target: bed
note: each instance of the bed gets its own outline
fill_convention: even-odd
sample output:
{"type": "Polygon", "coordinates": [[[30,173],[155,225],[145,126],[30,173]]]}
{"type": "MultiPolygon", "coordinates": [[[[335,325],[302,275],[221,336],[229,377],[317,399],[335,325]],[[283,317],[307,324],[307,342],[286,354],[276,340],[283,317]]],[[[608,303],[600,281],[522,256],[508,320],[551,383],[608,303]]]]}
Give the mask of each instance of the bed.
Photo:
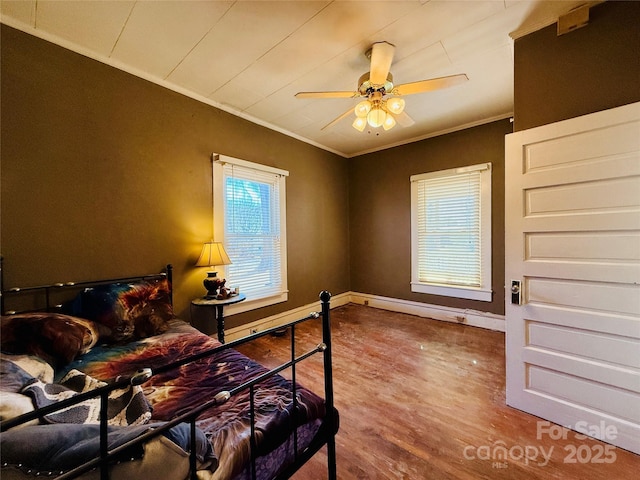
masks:
{"type": "Polygon", "coordinates": [[[162,274],[77,283],[55,284],[24,288],[1,289],[2,349],[0,376],[0,448],[2,452],[2,479],[31,479],[35,477],[96,479],[145,478],[218,480],[287,479],[317,452],[326,445],[328,479],[335,479],[335,436],[338,430],[338,413],[334,406],[331,362],[330,293],[320,292],[321,311],[287,324],[291,334],[291,359],[271,371],[235,350],[236,346],[282,329],[283,325],[224,345],[172,315],[172,270],[170,264],[162,274]],[[325,387],[322,397],[296,382],[296,368],[304,368],[304,361],[316,355],[323,356],[325,387]],[[317,347],[307,352],[295,352],[295,325],[305,321],[322,321],[322,338],[317,347]],[[12,310],[14,303],[27,309],[12,310]]]}

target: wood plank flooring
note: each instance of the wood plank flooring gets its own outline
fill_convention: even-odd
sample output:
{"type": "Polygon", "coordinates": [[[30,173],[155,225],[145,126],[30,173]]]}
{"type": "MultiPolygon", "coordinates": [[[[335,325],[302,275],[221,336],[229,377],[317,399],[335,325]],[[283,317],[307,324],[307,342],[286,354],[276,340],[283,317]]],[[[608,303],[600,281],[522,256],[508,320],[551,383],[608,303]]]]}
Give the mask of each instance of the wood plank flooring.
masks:
{"type": "MultiPolygon", "coordinates": [[[[468,326],[447,323],[353,304],[332,309],[333,356],[335,403],[340,413],[340,430],[337,436],[337,471],[339,480],[364,479],[506,479],[636,479],[640,466],[640,456],[577,434],[507,406],[505,402],[505,367],[504,334],[468,326]]],[[[287,360],[290,337],[289,330],[284,337],[265,337],[239,350],[271,368],[287,360]]],[[[297,370],[297,381],[317,392],[323,392],[321,356],[315,356],[297,370]]],[[[321,341],[320,322],[315,320],[296,327],[296,350],[300,355],[321,341]]],[[[294,480],[326,480],[326,455],[323,449],[294,476],[294,480]]]]}

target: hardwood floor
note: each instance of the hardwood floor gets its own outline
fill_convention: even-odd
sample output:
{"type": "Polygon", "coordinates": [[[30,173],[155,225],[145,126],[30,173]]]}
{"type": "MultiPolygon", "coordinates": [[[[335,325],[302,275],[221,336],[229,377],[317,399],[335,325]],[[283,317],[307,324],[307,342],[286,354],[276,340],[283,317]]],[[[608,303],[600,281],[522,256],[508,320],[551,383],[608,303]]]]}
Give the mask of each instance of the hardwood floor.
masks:
{"type": "MultiPolygon", "coordinates": [[[[596,441],[509,407],[505,403],[505,367],[504,334],[473,327],[443,322],[352,304],[332,309],[333,357],[335,402],[340,414],[340,430],[337,436],[337,471],[339,480],[364,479],[634,479],[640,467],[640,456],[596,441]],[[499,456],[500,446],[505,455],[499,456]]],[[[290,337],[289,330],[284,337],[265,337],[239,350],[273,368],[287,360],[290,337]]],[[[317,392],[323,392],[321,356],[314,356],[307,367],[300,366],[297,371],[297,380],[317,392]]],[[[321,341],[319,319],[296,327],[296,350],[301,354],[321,341]]],[[[294,480],[326,480],[326,455],[323,449],[294,476],[294,480]]]]}

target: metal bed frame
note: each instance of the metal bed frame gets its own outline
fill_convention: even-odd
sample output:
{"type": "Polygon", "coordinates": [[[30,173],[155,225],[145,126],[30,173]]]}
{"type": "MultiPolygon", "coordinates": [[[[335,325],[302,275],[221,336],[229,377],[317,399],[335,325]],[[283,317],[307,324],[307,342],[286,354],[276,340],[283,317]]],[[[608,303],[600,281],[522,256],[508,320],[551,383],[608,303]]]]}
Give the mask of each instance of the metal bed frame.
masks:
{"type": "MultiPolygon", "coordinates": [[[[184,422],[190,425],[191,450],[189,454],[190,478],[196,480],[196,419],[200,413],[212,407],[226,402],[234,395],[249,388],[251,428],[251,478],[256,480],[256,461],[254,393],[260,382],[287,369],[291,369],[292,393],[294,408],[297,401],[296,388],[296,368],[297,364],[316,354],[322,354],[324,362],[324,395],[326,413],[319,431],[306,449],[298,454],[297,428],[293,427],[294,462],[288,465],[274,480],[283,480],[289,478],[325,445],[327,446],[327,468],[329,480],[336,480],[336,447],[335,436],[339,428],[339,417],[334,405],[330,314],[330,293],[324,290],[320,294],[321,312],[311,312],[308,316],[193,355],[187,358],[153,369],[144,367],[132,375],[91,391],[83,393],[57,403],[0,423],[0,432],[50,413],[98,396],[101,400],[101,412],[107,412],[107,399],[111,391],[133,385],[140,385],[153,376],[178,368],[185,364],[205,358],[226,349],[232,349],[243,344],[286,328],[291,328],[290,360],[267,372],[228,391],[219,392],[211,400],[116,448],[108,451],[107,424],[107,415],[100,414],[100,456],[54,478],[61,480],[73,479],[98,467],[101,480],[109,480],[109,462],[124,450],[157,436],[176,425],[184,422]],[[300,355],[295,354],[295,329],[298,324],[322,317],[322,342],[313,349],[300,355]]],[[[0,256],[0,311],[2,315],[19,313],[5,310],[6,298],[17,295],[44,293],[45,306],[39,310],[54,311],[61,306],[51,304],[52,292],[107,284],[166,278],[172,293],[172,264],[167,264],[165,273],[92,281],[58,283],[22,288],[4,289],[2,260],[0,256]]]]}

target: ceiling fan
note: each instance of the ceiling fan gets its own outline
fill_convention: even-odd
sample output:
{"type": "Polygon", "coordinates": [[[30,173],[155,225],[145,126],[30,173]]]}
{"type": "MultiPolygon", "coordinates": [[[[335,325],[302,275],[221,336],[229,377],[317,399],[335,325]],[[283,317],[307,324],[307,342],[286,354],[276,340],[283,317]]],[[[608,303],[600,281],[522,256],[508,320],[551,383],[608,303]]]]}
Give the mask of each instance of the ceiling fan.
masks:
{"type": "Polygon", "coordinates": [[[398,123],[403,126],[409,126],[416,122],[404,111],[405,101],[402,96],[432,91],[456,85],[468,80],[467,74],[460,74],[424,80],[398,85],[393,85],[393,78],[390,69],[394,54],[395,46],[385,41],[374,43],[365,54],[370,61],[370,71],[362,75],[358,82],[358,90],[352,91],[298,92],[295,96],[299,98],[365,98],[355,106],[351,108],[328,124],[324,126],[322,130],[329,128],[353,112],[356,116],[352,126],[359,131],[363,131],[367,124],[375,128],[382,126],[386,131],[392,128],[398,123]]]}

